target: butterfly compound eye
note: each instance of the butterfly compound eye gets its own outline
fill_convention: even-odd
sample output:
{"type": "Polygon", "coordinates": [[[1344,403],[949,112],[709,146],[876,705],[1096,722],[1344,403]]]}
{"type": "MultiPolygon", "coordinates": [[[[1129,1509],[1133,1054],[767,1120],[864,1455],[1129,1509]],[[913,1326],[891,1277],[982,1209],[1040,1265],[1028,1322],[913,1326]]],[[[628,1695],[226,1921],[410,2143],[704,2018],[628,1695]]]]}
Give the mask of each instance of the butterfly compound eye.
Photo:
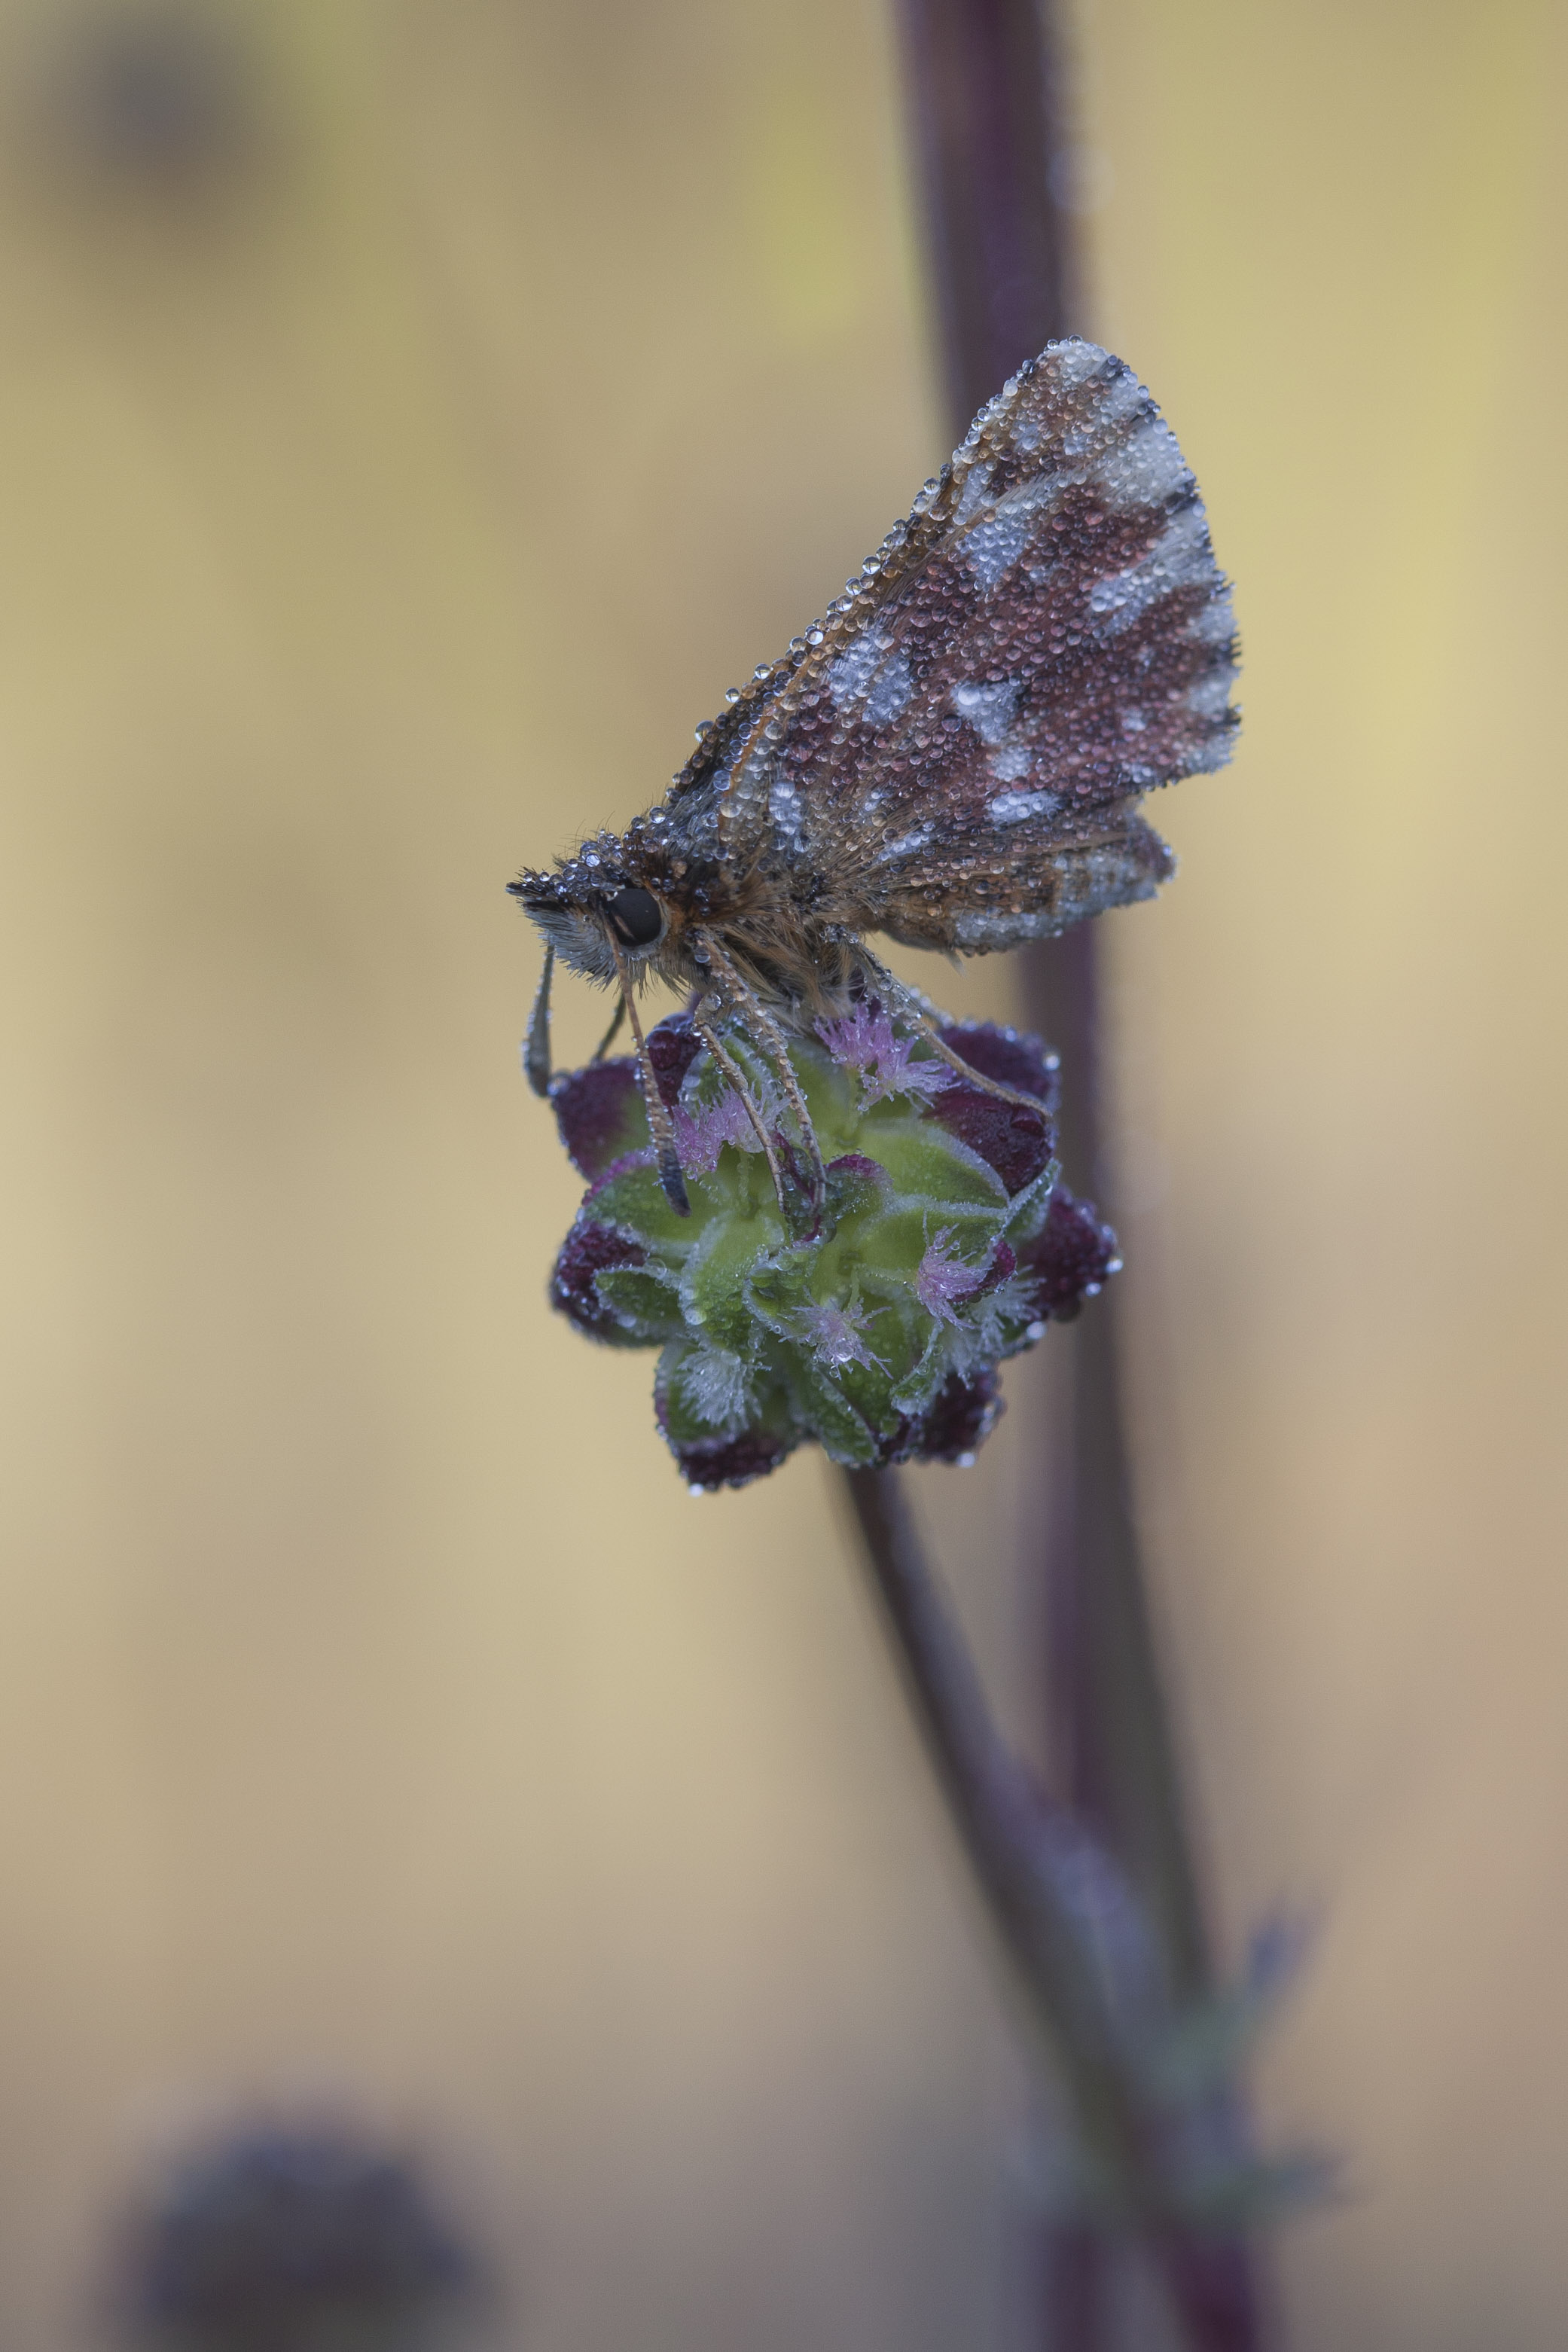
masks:
{"type": "Polygon", "coordinates": [[[652,945],[659,938],[664,923],[658,903],[650,892],[639,887],[626,887],[608,898],[605,903],[605,914],[619,943],[631,949],[652,945]]]}

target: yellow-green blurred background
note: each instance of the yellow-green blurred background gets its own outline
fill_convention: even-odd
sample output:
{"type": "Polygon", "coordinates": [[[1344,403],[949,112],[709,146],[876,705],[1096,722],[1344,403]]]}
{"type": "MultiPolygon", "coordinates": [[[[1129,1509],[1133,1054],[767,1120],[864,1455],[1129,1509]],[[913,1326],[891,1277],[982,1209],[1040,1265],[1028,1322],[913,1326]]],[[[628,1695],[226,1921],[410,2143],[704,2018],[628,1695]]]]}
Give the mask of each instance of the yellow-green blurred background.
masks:
{"type": "MultiPolygon", "coordinates": [[[[943,453],[887,14],[874,0],[188,0],[237,75],[235,134],[199,170],[152,170],[69,97],[132,0],[0,8],[0,789],[4,794],[5,1550],[0,1585],[0,2342],[64,2352],[95,2329],[91,2283],[107,2212],[155,2152],[218,2116],[331,2102],[414,2138],[507,2273],[505,2339],[553,2352],[1014,2352],[1030,2101],[995,1969],[900,1709],[827,1476],[801,1457],[760,1490],[701,1503],[685,1495],[650,1425],[648,1360],[588,1348],[544,1308],[542,1284],[579,1188],[516,1073],[533,950],[500,887],[517,866],[655,800],[726,686],[774,653],[905,507],[943,453]]],[[[1259,2079],[1269,2133],[1339,2148],[1350,2195],[1285,2241],[1294,2339],[1314,2352],[1551,2352],[1568,2336],[1568,1580],[1563,1576],[1563,13],[1541,0],[1091,0],[1074,22],[1085,230],[1100,339],[1152,383],[1203,481],[1247,647],[1247,730],[1237,765],[1159,812],[1184,871],[1158,906],[1110,919],[1142,1501],[1221,1916],[1230,1947],[1281,1897],[1316,1909],[1319,1940],[1259,2079]]],[[[1013,1654],[1024,1605],[985,1555],[1010,1539],[1022,1491],[1019,1414],[973,1473],[920,1481],[933,1528],[990,1654],[1013,1654]]],[[[566,992],[563,1049],[585,1045],[602,1008],[566,992]]],[[[1007,1002],[1005,969],[961,984],[967,1006],[1007,1002]]]]}

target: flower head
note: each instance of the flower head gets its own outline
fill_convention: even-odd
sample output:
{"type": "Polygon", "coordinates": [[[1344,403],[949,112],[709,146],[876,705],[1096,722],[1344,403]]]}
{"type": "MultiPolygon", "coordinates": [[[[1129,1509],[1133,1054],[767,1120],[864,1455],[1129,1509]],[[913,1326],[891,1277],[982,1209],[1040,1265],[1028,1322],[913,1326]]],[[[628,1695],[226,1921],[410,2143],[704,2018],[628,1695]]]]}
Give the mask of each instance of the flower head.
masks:
{"type": "Polygon", "coordinates": [[[748,1483],[811,1439],[842,1463],[871,1466],[918,1459],[970,1460],[1001,1413],[998,1366],[1076,1310],[1114,1266],[1114,1236],[1055,1181],[1055,1062],[1034,1039],[980,1024],[946,1027],[942,1041],[973,1069],[1013,1090],[1000,1097],[931,1054],[923,1032],[904,1034],[879,1004],[868,1001],[788,1049],[826,1165],[825,1198],[807,1233],[781,1210],[760,1124],[786,1187],[798,1160],[784,1129],[782,1089],[738,1023],[724,1036],[731,1069],[720,1070],[683,1015],[649,1032],[648,1056],[674,1124],[692,1213],[678,1217],[662,1192],[631,1060],[606,1061],[557,1080],[551,1093],[564,1144],[591,1185],[556,1265],[552,1299],[585,1334],[615,1346],[658,1348],[655,1416],[689,1484],[700,1490],[748,1483]],[[755,1120],[735,1089],[736,1072],[748,1088],[755,1120]]]}

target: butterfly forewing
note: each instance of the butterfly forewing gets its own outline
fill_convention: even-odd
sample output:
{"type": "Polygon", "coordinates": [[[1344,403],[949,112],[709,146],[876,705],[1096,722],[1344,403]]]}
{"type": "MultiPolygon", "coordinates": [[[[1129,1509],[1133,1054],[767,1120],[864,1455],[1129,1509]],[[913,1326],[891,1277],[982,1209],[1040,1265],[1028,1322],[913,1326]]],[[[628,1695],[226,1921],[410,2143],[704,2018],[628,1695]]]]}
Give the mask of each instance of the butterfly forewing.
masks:
{"type": "Polygon", "coordinates": [[[1168,854],[1134,811],[1144,789],[1224,763],[1234,727],[1235,624],[1194,480],[1152,399],[1123,364],[1085,342],[1053,345],[980,414],[961,448],[845,595],[710,730],[676,787],[688,836],[729,860],[756,861],[813,877],[822,914],[934,945],[997,948],[1149,891],[1169,868],[1168,854]]]}

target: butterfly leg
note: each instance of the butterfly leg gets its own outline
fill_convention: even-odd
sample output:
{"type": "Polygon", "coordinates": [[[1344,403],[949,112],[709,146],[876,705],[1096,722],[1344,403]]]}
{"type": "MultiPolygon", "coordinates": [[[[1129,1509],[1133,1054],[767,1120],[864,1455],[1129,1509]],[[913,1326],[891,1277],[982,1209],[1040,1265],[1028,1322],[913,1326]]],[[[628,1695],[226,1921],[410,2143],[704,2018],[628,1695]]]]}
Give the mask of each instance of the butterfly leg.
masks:
{"type": "Polygon", "coordinates": [[[900,981],[879,960],[862,950],[864,961],[876,980],[902,1008],[912,1014],[936,1055],[978,1089],[1044,1115],[1044,1108],[1038,1097],[1016,1089],[978,1071],[948,1044],[942,1034],[938,1010],[922,993],[900,981]]]}
{"type": "Polygon", "coordinates": [[[626,997],[623,994],[617,998],[616,1009],[607,1031],[591,1058],[594,1066],[604,1060],[618,1034],[626,1015],[626,997]]]}
{"type": "Polygon", "coordinates": [[[710,932],[701,937],[711,967],[718,974],[733,1008],[742,1011],[769,1050],[776,1076],[797,1122],[809,1161],[811,1202],[814,1223],[821,1215],[826,1198],[826,1170],[810,1113],[789,1056],[785,1038],[778,1024],[710,932]]]}
{"type": "Polygon", "coordinates": [[[692,1026],[738,1096],[766,1159],[781,1212],[788,1215],[784,1181],[771,1138],[753,1098],[743,1072],[710,1023],[703,1018],[700,1003],[692,1015],[692,1026]]]}
{"type": "Polygon", "coordinates": [[[547,943],[542,971],[533,1003],[525,1039],[523,1061],[525,1073],[531,1089],[540,1097],[548,1097],[551,1082],[550,995],[555,952],[553,943],[547,943]]]}
{"type": "Polygon", "coordinates": [[[615,961],[623,1003],[633,1029],[642,1095],[658,1164],[659,1180],[667,1199],[678,1215],[689,1216],[690,1206],[679,1159],[671,1114],[658,1087],[626,968],[617,941],[607,932],[608,943],[615,961]]]}

